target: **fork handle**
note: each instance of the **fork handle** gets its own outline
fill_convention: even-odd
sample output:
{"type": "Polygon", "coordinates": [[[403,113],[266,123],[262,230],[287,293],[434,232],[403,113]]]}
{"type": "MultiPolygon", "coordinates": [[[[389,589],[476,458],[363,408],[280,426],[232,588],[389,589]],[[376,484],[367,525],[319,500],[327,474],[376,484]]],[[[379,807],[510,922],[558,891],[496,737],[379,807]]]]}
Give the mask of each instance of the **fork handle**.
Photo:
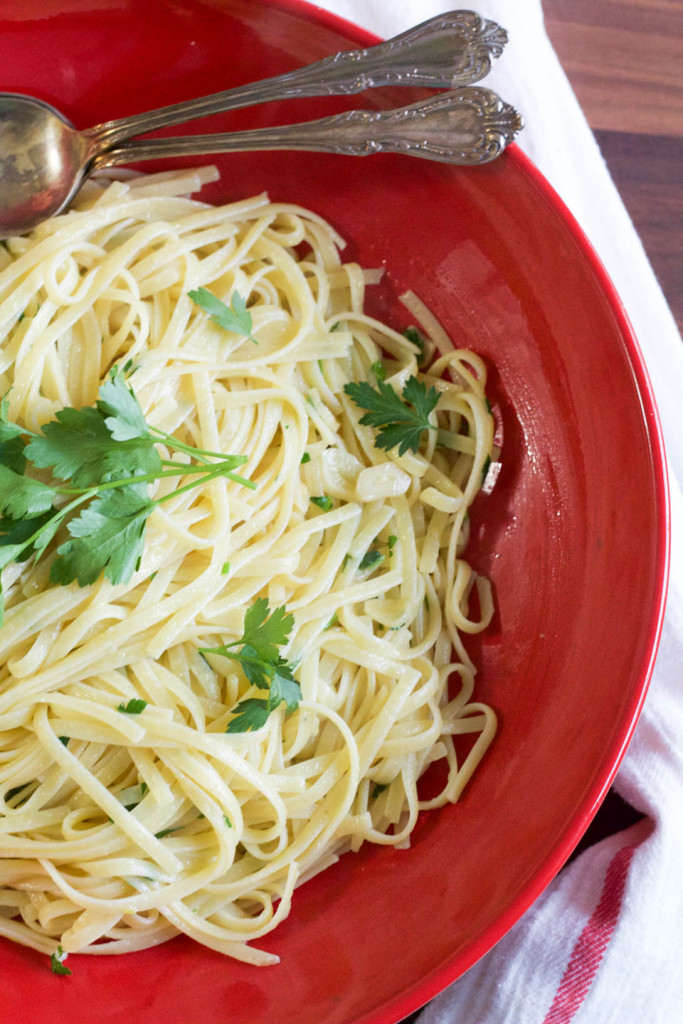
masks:
{"type": "Polygon", "coordinates": [[[500,55],[507,41],[507,33],[499,25],[470,11],[462,10],[439,15],[389,40],[366,49],[344,51],[284,74],[243,86],[125,118],[102,123],[86,131],[95,148],[111,148],[134,136],[213,114],[273,100],[320,95],[353,94],[377,86],[404,85],[449,88],[479,81],[490,69],[492,59],[500,55]]]}
{"type": "Polygon", "coordinates": [[[452,91],[440,93],[427,100],[388,111],[355,110],[309,122],[245,131],[149,140],[132,140],[97,156],[88,168],[89,172],[103,167],[153,159],[239,151],[268,150],[308,150],[358,156],[382,152],[401,153],[447,163],[466,165],[485,163],[497,157],[522,127],[521,116],[492,91],[481,87],[465,87],[452,91]]]}

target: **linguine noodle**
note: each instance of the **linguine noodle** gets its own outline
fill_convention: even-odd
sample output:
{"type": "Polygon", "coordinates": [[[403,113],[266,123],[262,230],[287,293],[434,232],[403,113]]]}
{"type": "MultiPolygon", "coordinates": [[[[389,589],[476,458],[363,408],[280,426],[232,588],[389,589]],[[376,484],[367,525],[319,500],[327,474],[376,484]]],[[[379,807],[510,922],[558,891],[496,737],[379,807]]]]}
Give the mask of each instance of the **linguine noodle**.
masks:
{"type": "MultiPolygon", "coordinates": [[[[363,313],[365,286],[377,277],[339,259],[343,240],[317,215],[261,195],[217,208],[185,197],[211,176],[211,170],[103,180],[86,187],[75,210],[46,223],[29,237],[9,240],[0,253],[0,394],[8,394],[10,419],[34,431],[63,407],[92,405],[112,365],[134,364],[129,379],[149,424],[205,450],[248,456],[239,473],[256,484],[254,491],[223,477],[173,497],[151,513],[141,564],[128,583],[50,584],[50,558],[10,564],[1,572],[7,612],[0,633],[0,934],[44,952],[123,953],[163,942],[180,932],[239,960],[265,965],[277,959],[252,944],[287,916],[295,887],[365,842],[406,845],[420,810],[456,800],[495,734],[495,713],[473,698],[474,669],[461,638],[486,627],[492,612],[490,588],[462,558],[468,535],[468,508],[480,488],[492,452],[494,423],[485,399],[485,366],[472,352],[445,349],[425,372],[418,368],[416,347],[405,336],[363,313]],[[284,655],[295,668],[303,699],[291,714],[281,704],[255,732],[225,733],[238,701],[256,693],[237,662],[199,650],[239,639],[246,611],[260,596],[294,614],[294,625],[284,655]],[[343,387],[349,381],[374,381],[372,368],[380,359],[396,390],[412,375],[439,389],[438,425],[457,434],[459,451],[437,446],[431,430],[417,453],[381,450],[343,387]],[[255,340],[217,326],[187,294],[203,286],[227,303],[236,292],[247,300],[255,340]],[[433,761],[445,765],[440,795],[421,800],[417,781],[433,761]],[[148,703],[141,714],[121,714],[119,705],[137,697],[148,703]],[[464,759],[455,752],[457,734],[470,734],[464,759]],[[321,508],[309,499],[323,495],[332,500],[321,508]]],[[[164,477],[150,488],[155,497],[173,490],[178,481],[164,477]]]]}

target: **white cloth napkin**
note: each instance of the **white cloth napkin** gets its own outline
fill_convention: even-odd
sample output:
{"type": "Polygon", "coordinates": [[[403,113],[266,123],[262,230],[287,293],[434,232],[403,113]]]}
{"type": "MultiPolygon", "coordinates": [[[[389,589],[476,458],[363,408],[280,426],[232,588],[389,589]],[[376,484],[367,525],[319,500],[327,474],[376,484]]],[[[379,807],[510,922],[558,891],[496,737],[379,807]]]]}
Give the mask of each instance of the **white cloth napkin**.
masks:
{"type": "MultiPolygon", "coordinates": [[[[540,0],[474,0],[468,5],[506,27],[511,42],[486,81],[522,112],[527,126],[518,141],[574,213],[602,259],[623,300],[645,357],[660,411],[669,461],[673,529],[670,589],[663,635],[652,683],[639,724],[615,782],[616,791],[647,817],[636,825],[589,848],[561,872],[515,927],[479,962],[423,1011],[419,1024],[681,1024],[683,1020],[683,602],[683,549],[681,545],[683,464],[683,434],[680,407],[683,390],[683,345],[668,307],[582,113],[545,33],[540,0]]],[[[386,38],[458,5],[428,0],[318,0],[318,5],[386,38]]]]}

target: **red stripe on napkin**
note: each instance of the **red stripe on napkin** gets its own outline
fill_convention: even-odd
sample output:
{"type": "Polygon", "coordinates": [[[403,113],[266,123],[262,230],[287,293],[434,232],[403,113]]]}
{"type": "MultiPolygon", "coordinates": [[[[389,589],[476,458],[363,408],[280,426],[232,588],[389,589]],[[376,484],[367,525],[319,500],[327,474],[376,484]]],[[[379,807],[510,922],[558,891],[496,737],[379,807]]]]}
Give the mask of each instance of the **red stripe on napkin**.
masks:
{"type": "Polygon", "coordinates": [[[593,980],[616,925],[622,904],[629,867],[636,845],[630,845],[619,850],[609,863],[600,899],[591,917],[578,937],[557,991],[543,1024],[569,1024],[580,1007],[593,980]]]}

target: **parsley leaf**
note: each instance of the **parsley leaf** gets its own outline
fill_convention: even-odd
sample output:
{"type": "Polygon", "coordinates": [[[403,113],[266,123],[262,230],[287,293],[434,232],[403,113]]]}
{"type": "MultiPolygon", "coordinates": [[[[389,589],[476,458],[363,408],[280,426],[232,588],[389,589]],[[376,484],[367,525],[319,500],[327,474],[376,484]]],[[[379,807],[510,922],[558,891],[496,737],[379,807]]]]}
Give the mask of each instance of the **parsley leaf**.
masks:
{"type": "Polygon", "coordinates": [[[4,465],[0,465],[0,512],[6,513],[11,519],[18,520],[39,515],[51,509],[58,492],[55,489],[38,481],[15,472],[4,465]]]}
{"type": "Polygon", "coordinates": [[[291,667],[284,662],[280,661],[270,684],[270,690],[268,704],[271,710],[276,708],[284,701],[288,712],[295,711],[302,697],[300,686],[294,678],[291,667]]]}
{"type": "Polygon", "coordinates": [[[236,643],[243,642],[251,646],[262,660],[272,662],[276,660],[278,656],[277,647],[287,642],[294,624],[294,618],[291,613],[287,613],[284,606],[277,607],[270,612],[268,598],[258,598],[245,614],[242,639],[236,643]]]}
{"type": "Polygon", "coordinates": [[[50,581],[65,585],[77,579],[80,586],[86,586],[94,582],[102,572],[113,583],[127,583],[139,564],[143,552],[146,521],[157,504],[142,495],[134,487],[121,487],[104,493],[98,497],[73,520],[67,526],[72,537],[57,549],[57,558],[51,568],[50,581]]]}
{"type": "Polygon", "coordinates": [[[255,650],[246,643],[239,652],[226,650],[227,656],[240,663],[248,681],[260,689],[268,689],[273,673],[273,662],[260,658],[255,650]]]}
{"type": "Polygon", "coordinates": [[[24,431],[16,424],[10,422],[8,418],[9,406],[9,398],[5,395],[0,401],[0,464],[5,466],[17,473],[22,474],[25,467],[26,461],[24,454],[25,444],[21,436],[24,431]]]}
{"type": "Polygon", "coordinates": [[[144,414],[134,393],[126,384],[123,372],[116,366],[110,371],[109,378],[99,389],[99,398],[96,404],[97,410],[106,417],[104,421],[114,441],[126,441],[138,438],[149,438],[149,444],[153,443],[144,414]]]}
{"type": "Polygon", "coordinates": [[[52,971],[54,974],[67,976],[72,975],[72,971],[67,967],[65,966],[64,961],[67,955],[64,951],[61,945],[58,945],[57,950],[52,953],[50,958],[52,971]]]}
{"type": "Polygon", "coordinates": [[[38,468],[52,467],[53,475],[63,480],[69,480],[74,488],[87,488],[110,480],[142,474],[157,474],[161,469],[161,459],[148,432],[134,433],[137,416],[131,408],[134,402],[144,425],[144,417],[137,401],[125,385],[116,383],[121,379],[115,375],[101,387],[100,393],[110,397],[99,401],[96,408],[90,407],[79,409],[68,407],[57,412],[55,419],[43,425],[41,435],[31,439],[25,450],[26,457],[38,468]],[[120,396],[122,391],[129,398],[123,399],[119,414],[113,413],[116,408],[113,399],[120,396]],[[112,428],[121,436],[117,438],[112,432],[112,428]]]}
{"type": "MultiPolygon", "coordinates": [[[[25,549],[23,544],[13,543],[8,543],[6,546],[0,547],[0,570],[13,561],[18,560],[18,556],[22,554],[25,549]]],[[[5,602],[4,604],[4,594],[2,588],[2,581],[0,576],[0,626],[4,619],[5,602]]]]}
{"type": "Polygon", "coordinates": [[[187,293],[193,302],[208,313],[210,320],[225,330],[242,335],[255,344],[259,342],[252,336],[253,324],[252,317],[246,307],[246,302],[237,291],[233,292],[232,298],[229,306],[203,286],[187,293]]]}
{"type": "Polygon", "coordinates": [[[0,464],[5,466],[18,473],[23,473],[26,463],[26,459],[24,454],[25,444],[22,438],[19,435],[3,440],[1,430],[0,433],[0,464]]]}
{"type": "Polygon", "coordinates": [[[270,711],[267,700],[260,698],[247,698],[237,704],[235,709],[236,713],[234,718],[229,723],[226,730],[227,733],[237,733],[257,730],[266,724],[270,711]]]}
{"type": "Polygon", "coordinates": [[[89,486],[101,479],[100,464],[103,456],[114,444],[102,416],[96,408],[75,409],[68,407],[57,412],[55,420],[47,422],[42,429],[42,435],[32,439],[27,446],[26,456],[39,468],[52,468],[53,475],[63,480],[72,479],[74,486],[89,486]],[[97,471],[93,475],[93,465],[97,471]]]}
{"type": "Polygon", "coordinates": [[[6,393],[0,400],[0,440],[6,440],[19,435],[23,432],[21,427],[9,420],[9,398],[6,393]]]}
{"type": "Polygon", "coordinates": [[[17,553],[17,557],[11,556],[10,561],[25,561],[34,554],[40,554],[55,534],[62,520],[61,515],[54,515],[55,510],[51,509],[38,516],[16,520],[8,518],[0,518],[0,548],[11,545],[18,545],[22,550],[17,553]],[[41,535],[30,544],[26,544],[37,531],[41,531],[41,535]]]}
{"type": "Polygon", "coordinates": [[[345,384],[344,391],[359,407],[368,410],[360,419],[360,423],[380,428],[375,443],[376,447],[386,450],[399,446],[399,455],[403,455],[409,450],[418,451],[423,431],[427,429],[437,429],[429,420],[429,416],[436,406],[440,395],[433,386],[428,391],[423,381],[411,376],[405,383],[401,397],[390,385],[378,380],[376,389],[366,382],[345,384]]]}

